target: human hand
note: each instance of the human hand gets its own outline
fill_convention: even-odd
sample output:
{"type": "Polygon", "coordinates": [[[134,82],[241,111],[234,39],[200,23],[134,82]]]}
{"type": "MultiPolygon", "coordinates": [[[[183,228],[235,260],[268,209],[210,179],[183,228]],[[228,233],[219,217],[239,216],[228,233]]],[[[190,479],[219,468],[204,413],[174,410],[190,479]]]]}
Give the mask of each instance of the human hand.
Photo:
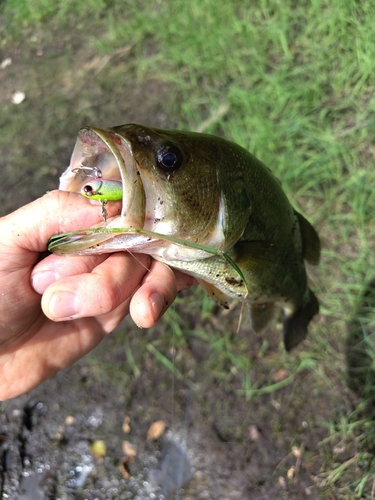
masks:
{"type": "MultiPolygon", "coordinates": [[[[94,348],[106,334],[110,333],[129,312],[137,325],[141,327],[150,327],[158,320],[175,298],[177,291],[187,288],[196,282],[193,278],[152,259],[146,255],[133,256],[126,252],[91,256],[66,256],[50,255],[39,262],[42,252],[46,251],[50,236],[89,227],[102,221],[99,206],[77,194],[60,191],[54,191],[0,219],[0,396],[0,400],[6,400],[28,391],[60,370],[70,365],[94,348]]],[[[117,210],[116,203],[107,210],[117,210]]]]}

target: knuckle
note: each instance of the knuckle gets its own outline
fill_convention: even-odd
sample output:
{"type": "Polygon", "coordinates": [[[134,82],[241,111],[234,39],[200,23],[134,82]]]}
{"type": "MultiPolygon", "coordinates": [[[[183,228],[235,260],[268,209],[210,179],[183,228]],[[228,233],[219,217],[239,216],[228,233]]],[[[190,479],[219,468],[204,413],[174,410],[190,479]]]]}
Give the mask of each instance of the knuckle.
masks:
{"type": "Polygon", "coordinates": [[[100,312],[99,314],[104,314],[109,312],[116,308],[119,304],[120,300],[119,299],[119,294],[116,286],[106,284],[106,285],[98,287],[97,299],[98,305],[100,312]]]}

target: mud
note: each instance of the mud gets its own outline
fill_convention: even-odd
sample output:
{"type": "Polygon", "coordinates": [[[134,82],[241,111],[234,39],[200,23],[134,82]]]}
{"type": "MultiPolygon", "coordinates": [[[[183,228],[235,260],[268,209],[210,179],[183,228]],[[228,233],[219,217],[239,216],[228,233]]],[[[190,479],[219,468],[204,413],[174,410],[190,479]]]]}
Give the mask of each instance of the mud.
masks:
{"type": "MultiPolygon", "coordinates": [[[[299,470],[298,484],[288,484],[285,478],[288,470],[296,464],[296,456],[286,452],[282,434],[275,439],[271,434],[268,422],[259,418],[260,407],[247,403],[235,395],[237,383],[226,391],[219,385],[207,388],[196,362],[191,363],[185,380],[171,380],[171,374],[149,358],[141,369],[141,375],[124,383],[107,373],[105,367],[109,359],[115,360],[116,366],[111,368],[121,370],[121,360],[118,354],[118,342],[113,342],[112,337],[105,340],[95,353],[28,394],[8,402],[0,418],[3,465],[3,498],[42,499],[123,499],[170,498],[193,499],[294,498],[293,491],[298,490],[296,498],[317,498],[312,477],[320,469],[299,470]],[[153,422],[162,419],[167,423],[167,431],[156,441],[147,441],[147,430],[153,422]],[[126,440],[134,446],[137,455],[127,465],[128,477],[124,477],[121,465],[123,458],[122,442],[126,440]],[[103,440],[106,445],[105,457],[94,458],[91,447],[98,440],[103,440]],[[124,434],[122,426],[125,417],[129,418],[130,433],[124,434]],[[182,484],[184,489],[175,489],[182,484]]],[[[117,337],[133,335],[129,330],[134,327],[127,321],[125,331],[114,333],[117,337]]],[[[307,442],[311,431],[307,423],[299,437],[307,442]]],[[[270,398],[265,398],[264,407],[273,407],[270,398]]]]}

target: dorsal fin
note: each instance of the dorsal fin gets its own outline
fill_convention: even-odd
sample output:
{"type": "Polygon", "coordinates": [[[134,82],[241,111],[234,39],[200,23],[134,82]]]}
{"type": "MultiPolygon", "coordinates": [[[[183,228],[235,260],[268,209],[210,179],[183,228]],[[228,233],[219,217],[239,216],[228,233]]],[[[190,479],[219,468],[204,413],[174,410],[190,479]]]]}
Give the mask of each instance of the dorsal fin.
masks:
{"type": "Polygon", "coordinates": [[[317,265],[319,263],[320,257],[321,246],[319,237],[316,231],[313,227],[299,212],[295,211],[299,223],[302,240],[302,246],[303,258],[313,265],[317,265]]]}

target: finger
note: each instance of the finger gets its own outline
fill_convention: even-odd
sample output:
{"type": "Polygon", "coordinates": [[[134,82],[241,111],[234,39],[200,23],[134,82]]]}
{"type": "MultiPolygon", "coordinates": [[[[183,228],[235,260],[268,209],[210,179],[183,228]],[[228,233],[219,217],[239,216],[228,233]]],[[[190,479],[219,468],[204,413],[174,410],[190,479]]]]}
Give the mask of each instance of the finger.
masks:
{"type": "Polygon", "coordinates": [[[31,275],[31,283],[34,290],[40,294],[43,294],[47,288],[49,286],[56,281],[65,277],[73,276],[86,273],[89,273],[108,258],[108,254],[101,254],[103,255],[77,256],[68,256],[50,255],[37,264],[34,268],[31,275]]]}
{"type": "Polygon", "coordinates": [[[102,329],[106,334],[111,333],[119,324],[129,313],[131,297],[130,297],[125,300],[117,307],[113,310],[108,313],[96,317],[95,319],[102,329]]]}
{"type": "Polygon", "coordinates": [[[149,271],[143,280],[141,287],[135,293],[130,304],[130,313],[133,320],[140,328],[147,328],[153,326],[162,315],[173,302],[177,293],[177,289],[175,276],[172,270],[166,265],[160,262],[153,260],[149,271]]]}
{"type": "Polygon", "coordinates": [[[48,287],[42,296],[42,308],[46,316],[55,321],[88,317],[96,317],[109,313],[118,307],[133,294],[147,271],[149,263],[149,257],[144,255],[135,260],[129,253],[113,253],[90,273],[84,273],[77,276],[71,276],[60,279],[48,287]]]}
{"type": "MultiPolygon", "coordinates": [[[[90,272],[101,263],[108,258],[108,254],[84,256],[68,256],[50,255],[37,264],[34,268],[31,275],[31,282],[34,290],[40,294],[43,294],[47,287],[56,281],[64,277],[73,276],[90,272]]],[[[184,290],[198,283],[195,278],[180,271],[174,270],[175,278],[176,276],[177,291],[184,290]]]]}
{"type": "MultiPolygon", "coordinates": [[[[4,237],[1,243],[6,244],[8,239],[9,244],[14,248],[22,249],[39,253],[46,250],[49,238],[53,235],[61,233],[73,231],[90,227],[102,221],[101,209],[98,205],[77,193],[55,190],[10,214],[2,218],[3,231],[4,237]]],[[[112,203],[107,209],[118,214],[121,205],[112,203]]]]}

